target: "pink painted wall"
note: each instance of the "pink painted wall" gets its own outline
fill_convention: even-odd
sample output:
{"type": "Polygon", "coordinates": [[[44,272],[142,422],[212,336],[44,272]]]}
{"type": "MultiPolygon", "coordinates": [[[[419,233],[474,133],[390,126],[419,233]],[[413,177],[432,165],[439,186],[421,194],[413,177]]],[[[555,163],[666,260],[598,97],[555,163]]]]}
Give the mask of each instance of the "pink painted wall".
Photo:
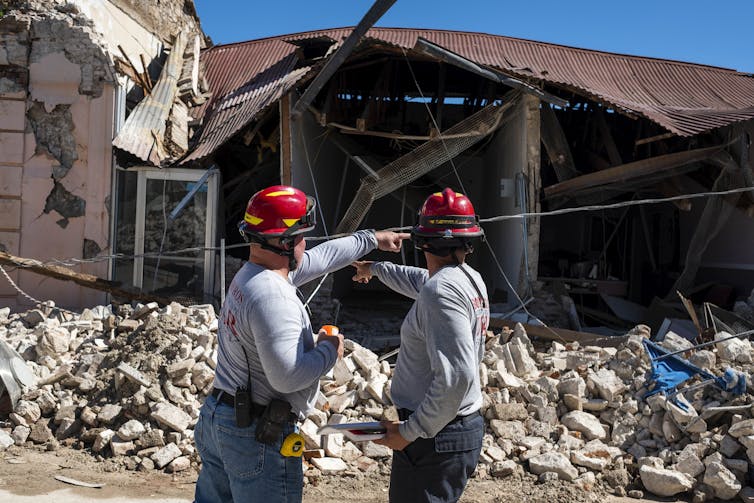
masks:
{"type": "MultiPolygon", "coordinates": [[[[30,66],[29,95],[27,99],[0,106],[0,124],[11,122],[22,131],[3,133],[0,141],[0,240],[10,253],[43,261],[82,258],[84,238],[94,241],[103,249],[102,254],[109,254],[109,212],[105,205],[111,189],[114,87],[106,84],[102,96],[95,98],[78,94],[80,68],[66,59],[62,53],[53,53],[30,66]],[[57,223],[63,217],[55,211],[44,213],[46,199],[53,187],[53,168],[61,164],[42,148],[38,149],[33,132],[24,132],[18,117],[20,111],[31,104],[31,100],[43,103],[49,112],[58,104],[69,104],[74,126],[72,133],[75,139],[78,158],[60,182],[70,192],[86,201],[85,216],[70,218],[65,229],[57,223]]],[[[42,301],[52,300],[59,306],[74,309],[105,303],[106,297],[104,293],[25,271],[16,271],[11,275],[24,292],[42,301]]],[[[5,279],[0,277],[0,306],[9,306],[15,310],[29,309],[34,303],[15,292],[5,279]]],[[[73,270],[106,278],[108,274],[107,261],[73,266],[73,270]]]]}

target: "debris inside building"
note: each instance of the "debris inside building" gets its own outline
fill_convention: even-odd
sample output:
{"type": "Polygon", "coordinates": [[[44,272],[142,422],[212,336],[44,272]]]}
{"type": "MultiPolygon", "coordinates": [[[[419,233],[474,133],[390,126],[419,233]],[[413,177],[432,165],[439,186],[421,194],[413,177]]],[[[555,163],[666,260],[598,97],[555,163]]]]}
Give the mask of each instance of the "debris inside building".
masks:
{"type": "MultiPolygon", "coordinates": [[[[487,238],[469,259],[487,283],[492,315],[481,374],[487,430],[477,480],[528,476],[616,494],[693,495],[694,500],[754,499],[754,392],[753,388],[754,280],[754,77],[731,69],[569,47],[497,35],[410,28],[378,28],[367,15],[357,27],[317,30],[217,46],[204,34],[191,0],[146,5],[130,0],[11,1],[0,22],[0,307],[0,450],[55,444],[84,450],[111,466],[140,471],[197,472],[200,461],[192,438],[200,404],[210,391],[217,358],[217,313],[230,280],[250,254],[236,227],[250,194],[273,184],[292,185],[317,198],[318,221],[312,243],[365,228],[409,229],[426,195],[450,186],[473,199],[487,238]],[[667,385],[670,371],[686,377],[667,385]]],[[[315,431],[324,424],[397,419],[389,390],[401,321],[411,302],[377,283],[355,284],[345,269],[303,289],[315,324],[335,323],[348,335],[347,354],[321,382],[317,409],[303,424],[307,484],[324,477],[388,472],[390,450],[371,441],[359,446],[334,435],[321,439],[315,431]]],[[[372,257],[423,267],[422,256],[406,246],[397,259],[374,251],[372,257]]]]}

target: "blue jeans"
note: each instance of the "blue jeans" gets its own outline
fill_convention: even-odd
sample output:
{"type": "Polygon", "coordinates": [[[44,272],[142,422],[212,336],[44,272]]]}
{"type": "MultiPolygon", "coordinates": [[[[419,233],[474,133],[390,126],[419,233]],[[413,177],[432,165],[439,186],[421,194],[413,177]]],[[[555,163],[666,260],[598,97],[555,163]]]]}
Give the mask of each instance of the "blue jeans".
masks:
{"type": "MultiPolygon", "coordinates": [[[[419,438],[400,451],[393,451],[392,465],[389,492],[389,503],[440,503],[457,502],[464,490],[468,479],[476,468],[481,451],[484,432],[484,420],[478,412],[463,418],[459,418],[446,425],[434,438],[419,438]]],[[[516,501],[515,494],[512,499],[516,501]]]]}
{"type": "Polygon", "coordinates": [[[210,395],[202,406],[199,419],[194,430],[196,444],[203,464],[195,488],[195,503],[236,503],[257,501],[267,503],[299,503],[302,499],[303,475],[302,461],[300,457],[284,457],[279,452],[283,439],[294,430],[294,424],[287,424],[282,434],[273,446],[258,442],[254,437],[257,419],[247,428],[236,427],[234,408],[226,404],[218,402],[216,398],[210,395]]]}

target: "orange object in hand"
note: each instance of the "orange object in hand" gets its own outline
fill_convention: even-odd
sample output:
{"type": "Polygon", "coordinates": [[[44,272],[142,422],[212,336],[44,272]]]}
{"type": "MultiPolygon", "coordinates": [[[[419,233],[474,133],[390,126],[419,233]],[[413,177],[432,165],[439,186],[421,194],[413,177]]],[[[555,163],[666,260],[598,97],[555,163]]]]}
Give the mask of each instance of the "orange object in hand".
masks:
{"type": "Polygon", "coordinates": [[[337,326],[333,325],[323,325],[320,330],[320,331],[324,331],[327,335],[331,335],[331,336],[340,334],[339,333],[339,329],[337,326]]]}

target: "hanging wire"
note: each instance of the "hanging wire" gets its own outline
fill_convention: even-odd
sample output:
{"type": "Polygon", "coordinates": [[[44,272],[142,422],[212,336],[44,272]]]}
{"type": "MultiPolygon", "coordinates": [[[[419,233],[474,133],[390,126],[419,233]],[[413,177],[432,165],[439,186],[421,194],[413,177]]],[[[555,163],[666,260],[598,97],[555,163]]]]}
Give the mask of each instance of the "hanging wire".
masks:
{"type": "MultiPolygon", "coordinates": [[[[404,221],[405,211],[405,207],[407,188],[405,185],[402,192],[401,208],[400,221],[400,226],[403,227],[404,221]]],[[[405,247],[401,246],[401,253],[402,265],[406,265],[405,247]]]]}
{"type": "MultiPolygon", "coordinates": [[[[527,218],[555,216],[581,212],[598,211],[605,209],[614,209],[641,205],[658,204],[680,200],[729,195],[739,193],[750,192],[754,193],[754,187],[747,187],[722,191],[712,191],[696,193],[692,193],[664,198],[633,200],[605,205],[594,205],[559,209],[559,210],[502,215],[480,219],[481,224],[527,218]]],[[[221,247],[205,247],[201,246],[166,251],[127,255],[122,253],[103,255],[87,259],[71,258],[42,261],[31,259],[34,265],[20,264],[12,264],[17,268],[26,268],[36,266],[60,266],[71,267],[82,264],[95,263],[108,260],[122,260],[138,258],[154,258],[160,256],[178,255],[200,251],[220,251],[221,247]]],[[[341,233],[325,236],[307,236],[306,239],[313,242],[330,240],[351,235],[351,233],[341,233]]],[[[383,229],[390,231],[406,231],[412,227],[404,225],[383,229]]],[[[238,243],[233,245],[226,245],[225,249],[248,248],[248,243],[238,243]]]]}
{"type": "MultiPolygon", "coordinates": [[[[430,108],[429,107],[412,68],[405,49],[402,48],[402,51],[417,89],[422,98],[428,113],[438,133],[438,136],[448,157],[452,167],[463,193],[467,193],[460,178],[454,162],[450,155],[439,127],[430,108]]],[[[525,311],[530,318],[538,319],[529,312],[525,303],[518,294],[505,273],[492,247],[489,242],[485,239],[488,248],[499,271],[509,288],[514,294],[519,303],[521,308],[525,311]]],[[[553,330],[543,323],[544,326],[556,337],[565,344],[565,340],[553,330]]],[[[528,268],[528,264],[525,266],[528,268]]]]}
{"type": "Polygon", "coordinates": [[[163,249],[166,238],[167,231],[166,190],[167,179],[163,179],[162,196],[162,204],[163,226],[163,231],[160,244],[159,250],[159,254],[157,258],[155,269],[152,281],[152,291],[156,290],[157,277],[162,256],[163,249]]]}
{"type": "MultiPolygon", "coordinates": [[[[303,127],[299,127],[300,138],[303,146],[308,168],[315,194],[315,198],[317,206],[319,209],[320,216],[325,234],[325,238],[329,237],[323,209],[321,205],[316,182],[313,172],[312,166],[303,132],[303,127]]],[[[329,273],[325,273],[322,277],[320,281],[304,304],[304,307],[308,309],[311,301],[316,295],[329,275],[329,273]]],[[[320,146],[314,159],[315,163],[321,149],[324,140],[321,141],[320,146]]]]}
{"type": "Polygon", "coordinates": [[[405,60],[406,60],[408,67],[417,89],[427,110],[427,112],[437,132],[449,161],[452,167],[462,192],[467,193],[456,168],[453,158],[449,152],[439,127],[422,91],[407,55],[405,48],[401,48],[405,60]]]}

